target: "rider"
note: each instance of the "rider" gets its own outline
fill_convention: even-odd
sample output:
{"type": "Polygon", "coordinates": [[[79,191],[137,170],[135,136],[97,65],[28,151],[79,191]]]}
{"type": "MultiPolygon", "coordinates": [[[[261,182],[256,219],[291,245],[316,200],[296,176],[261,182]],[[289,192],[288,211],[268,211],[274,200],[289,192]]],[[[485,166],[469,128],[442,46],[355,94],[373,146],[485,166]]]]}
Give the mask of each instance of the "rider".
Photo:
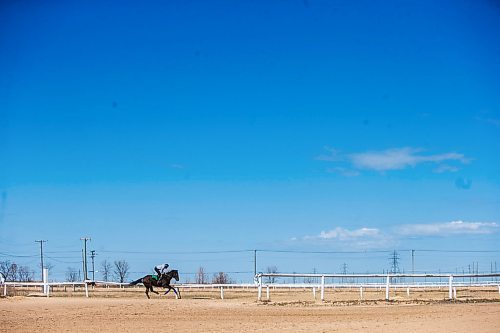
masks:
{"type": "Polygon", "coordinates": [[[168,272],[167,270],[169,266],[169,265],[165,263],[166,264],[160,264],[154,267],[155,272],[156,270],[158,281],[162,276],[162,275],[168,272]]]}

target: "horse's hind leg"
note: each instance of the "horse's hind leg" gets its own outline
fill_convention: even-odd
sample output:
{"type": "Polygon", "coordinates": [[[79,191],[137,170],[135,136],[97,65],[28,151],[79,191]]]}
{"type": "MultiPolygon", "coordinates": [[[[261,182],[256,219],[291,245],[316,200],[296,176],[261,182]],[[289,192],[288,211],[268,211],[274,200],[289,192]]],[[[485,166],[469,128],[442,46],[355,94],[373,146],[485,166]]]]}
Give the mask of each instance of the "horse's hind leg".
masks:
{"type": "Polygon", "coordinates": [[[150,289],[151,291],[157,294],[159,294],[157,291],[153,290],[153,288],[151,285],[150,289]]]}
{"type": "Polygon", "coordinates": [[[149,292],[148,293],[149,288],[147,287],[146,286],[146,291],[145,292],[148,299],[150,299],[149,292]]]}

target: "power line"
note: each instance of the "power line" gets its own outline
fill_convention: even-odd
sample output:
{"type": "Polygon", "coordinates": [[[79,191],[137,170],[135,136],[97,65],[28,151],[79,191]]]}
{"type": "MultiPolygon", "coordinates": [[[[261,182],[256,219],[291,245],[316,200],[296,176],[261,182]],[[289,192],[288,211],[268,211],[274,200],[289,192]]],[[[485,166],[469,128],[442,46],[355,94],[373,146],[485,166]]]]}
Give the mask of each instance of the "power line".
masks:
{"type": "Polygon", "coordinates": [[[254,250],[231,250],[209,251],[155,251],[137,251],[117,250],[102,250],[99,252],[106,253],[111,253],[134,254],[213,254],[236,253],[243,253],[254,252],[254,250]]]}
{"type": "Polygon", "coordinates": [[[29,258],[38,257],[38,255],[16,255],[8,253],[2,252],[0,252],[0,256],[10,257],[21,258],[29,258]]]}

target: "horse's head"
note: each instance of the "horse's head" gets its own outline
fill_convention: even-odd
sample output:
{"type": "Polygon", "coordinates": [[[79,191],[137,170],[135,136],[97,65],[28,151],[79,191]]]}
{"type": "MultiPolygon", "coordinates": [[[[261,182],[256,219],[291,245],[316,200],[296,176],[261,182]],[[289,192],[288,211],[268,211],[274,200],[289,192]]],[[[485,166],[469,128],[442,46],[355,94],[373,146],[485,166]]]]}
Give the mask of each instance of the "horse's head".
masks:
{"type": "Polygon", "coordinates": [[[172,273],[172,277],[177,281],[179,281],[179,277],[178,270],[173,270],[171,271],[172,273]]]}

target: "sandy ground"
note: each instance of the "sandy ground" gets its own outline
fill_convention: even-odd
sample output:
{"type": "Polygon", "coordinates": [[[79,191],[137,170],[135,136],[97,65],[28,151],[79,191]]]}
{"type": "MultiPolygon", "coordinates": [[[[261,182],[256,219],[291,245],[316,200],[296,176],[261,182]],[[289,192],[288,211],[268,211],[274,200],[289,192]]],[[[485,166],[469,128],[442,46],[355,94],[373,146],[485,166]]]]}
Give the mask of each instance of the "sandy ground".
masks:
{"type": "Polygon", "coordinates": [[[143,332],[147,331],[158,332],[172,331],[179,332],[322,332],[465,332],[500,332],[500,303],[445,303],[423,304],[391,304],[383,302],[378,304],[341,306],[330,303],[312,302],[282,302],[260,303],[251,300],[225,299],[186,299],[176,300],[172,298],[153,299],[123,298],[16,297],[0,298],[0,332],[143,332]]]}

